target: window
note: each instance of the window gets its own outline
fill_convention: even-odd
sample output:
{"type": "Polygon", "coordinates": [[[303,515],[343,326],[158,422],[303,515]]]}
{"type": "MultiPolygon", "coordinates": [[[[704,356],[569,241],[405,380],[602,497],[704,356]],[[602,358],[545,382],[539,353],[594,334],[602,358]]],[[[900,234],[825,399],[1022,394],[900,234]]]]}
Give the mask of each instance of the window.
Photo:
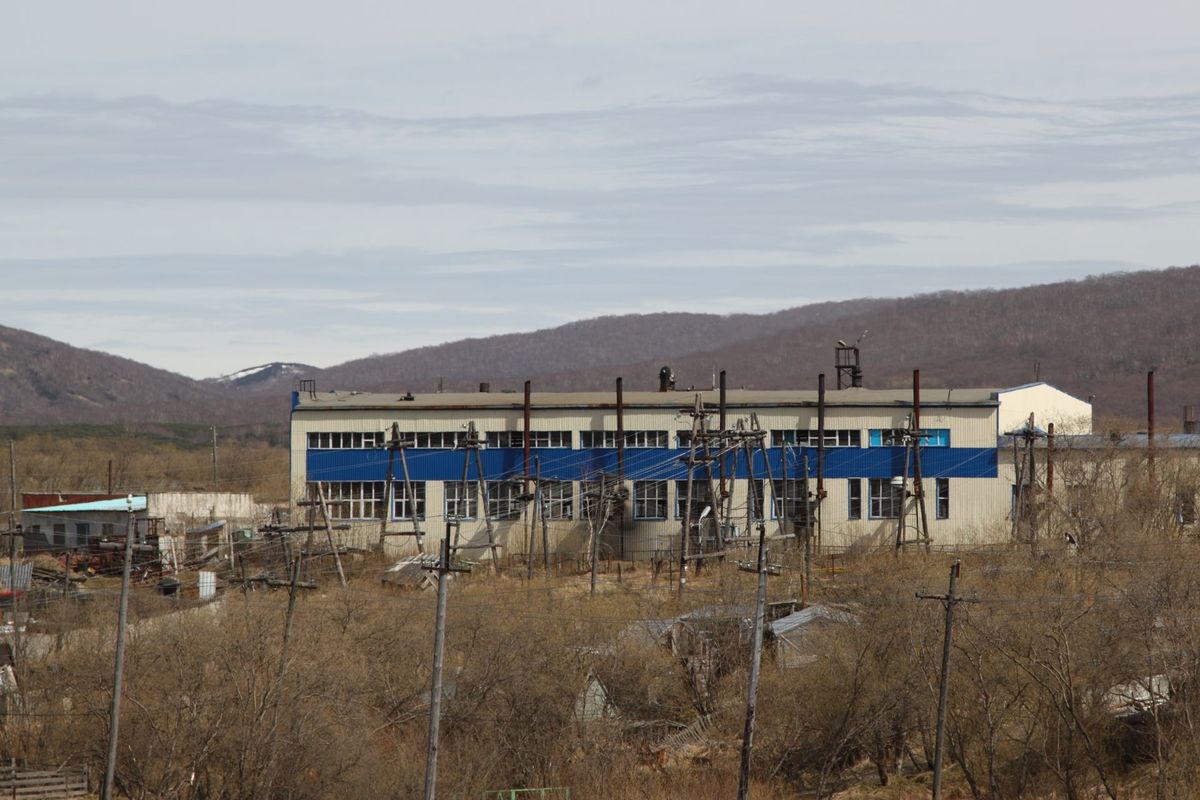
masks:
{"type": "Polygon", "coordinates": [[[520,481],[486,481],[487,501],[487,512],[491,518],[499,520],[507,520],[516,519],[520,517],[523,502],[521,498],[523,485],[520,481]]]}
{"type": "MultiPolygon", "coordinates": [[[[785,445],[814,447],[818,446],[820,439],[820,431],[811,429],[800,429],[796,430],[771,430],[772,445],[777,447],[785,445]]],[[[849,447],[861,447],[861,431],[856,429],[825,429],[824,444],[826,448],[849,447]]]]}
{"type": "Polygon", "coordinates": [[[85,544],[88,542],[90,533],[90,523],[76,523],[76,544],[85,544]]]}
{"type": "MultiPolygon", "coordinates": [[[[572,443],[571,431],[530,431],[530,447],[535,448],[570,448],[572,443]]],[[[492,431],[487,433],[486,440],[487,448],[524,448],[524,431],[492,431]]]]}
{"type": "MultiPolygon", "coordinates": [[[[669,436],[667,431],[646,431],[625,431],[624,436],[624,446],[628,448],[664,448],[668,447],[669,436]]],[[[617,448],[617,431],[580,431],[581,448],[617,448]]]]}
{"type": "Polygon", "coordinates": [[[393,482],[393,492],[392,519],[413,519],[414,510],[417,518],[424,519],[426,512],[426,484],[422,481],[411,481],[412,499],[408,496],[406,484],[402,482],[393,482]]]}
{"type": "Polygon", "coordinates": [[[456,481],[443,483],[445,503],[444,510],[445,518],[473,519],[477,516],[478,508],[478,483],[473,481],[465,484],[456,481]]]}
{"type": "MultiPolygon", "coordinates": [[[[693,522],[697,520],[705,507],[711,505],[708,482],[692,479],[692,508],[691,517],[693,522]]],[[[676,480],[675,517],[679,519],[684,519],[687,500],[687,480],[676,480]]]]}
{"type": "MultiPolygon", "coordinates": [[[[330,517],[334,519],[376,519],[380,517],[383,505],[384,482],[349,481],[351,482],[331,482],[326,484],[326,497],[330,517]]],[[[320,497],[315,484],[310,484],[309,496],[312,500],[320,497]]]]}
{"type": "Polygon", "coordinates": [[[573,520],[573,485],[572,481],[543,480],[540,485],[544,515],[547,520],[573,520]]]}
{"type": "Polygon", "coordinates": [[[41,533],[41,524],[35,524],[30,527],[30,533],[35,536],[39,536],[41,533]]]}
{"type": "Polygon", "coordinates": [[[384,446],[384,434],[381,430],[376,432],[308,432],[308,449],[361,449],[378,448],[384,446]]]}
{"type": "MultiPolygon", "coordinates": [[[[907,429],[871,429],[869,433],[869,447],[891,446],[903,447],[908,433],[907,429]]],[[[921,434],[920,441],[920,447],[949,447],[950,443],[949,429],[924,429],[921,434]]]]}
{"type": "Polygon", "coordinates": [[[950,482],[948,478],[937,478],[935,490],[935,519],[948,519],[950,515],[950,482]]]}
{"type": "Polygon", "coordinates": [[[890,479],[881,479],[871,478],[869,482],[870,503],[869,516],[873,519],[894,519],[899,517],[903,506],[904,492],[900,486],[893,486],[890,479]]]}
{"type": "Polygon", "coordinates": [[[413,434],[413,442],[411,447],[424,449],[451,449],[458,448],[465,439],[467,431],[450,431],[446,432],[420,432],[413,434]]]}
{"type": "Polygon", "coordinates": [[[634,494],[634,519],[667,519],[667,480],[642,480],[633,482],[634,494]]]}
{"type": "Polygon", "coordinates": [[[857,520],[862,518],[862,484],[861,479],[856,478],[852,478],[847,480],[848,504],[848,519],[853,520],[857,520]]]}
{"type": "Polygon", "coordinates": [[[772,482],[772,517],[777,519],[783,517],[802,526],[807,526],[809,507],[806,482],[798,479],[777,479],[772,482]]]}
{"type": "Polygon", "coordinates": [[[114,534],[114,523],[101,523],[101,537],[107,539],[111,538],[114,534]]]}
{"type": "MultiPolygon", "coordinates": [[[[749,490],[754,504],[753,517],[756,521],[764,519],[765,505],[765,485],[763,480],[759,479],[750,480],[749,490]]],[[[747,503],[750,498],[748,497],[747,503]]]]}
{"type": "Polygon", "coordinates": [[[66,536],[66,528],[65,523],[53,523],[53,539],[52,544],[58,546],[65,546],[66,536]]]}

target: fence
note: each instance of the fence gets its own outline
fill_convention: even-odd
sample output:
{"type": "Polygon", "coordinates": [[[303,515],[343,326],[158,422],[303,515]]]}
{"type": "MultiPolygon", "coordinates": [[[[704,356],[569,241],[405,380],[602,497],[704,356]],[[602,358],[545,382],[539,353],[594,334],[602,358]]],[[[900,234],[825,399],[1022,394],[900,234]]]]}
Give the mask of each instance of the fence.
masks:
{"type": "Polygon", "coordinates": [[[18,768],[14,759],[8,765],[0,766],[0,798],[36,798],[40,800],[56,800],[89,796],[88,778],[85,771],[65,768],[54,770],[34,770],[18,768]]]}
{"type": "Polygon", "coordinates": [[[482,792],[481,800],[570,800],[570,789],[561,787],[555,788],[535,788],[494,790],[482,792]]]}

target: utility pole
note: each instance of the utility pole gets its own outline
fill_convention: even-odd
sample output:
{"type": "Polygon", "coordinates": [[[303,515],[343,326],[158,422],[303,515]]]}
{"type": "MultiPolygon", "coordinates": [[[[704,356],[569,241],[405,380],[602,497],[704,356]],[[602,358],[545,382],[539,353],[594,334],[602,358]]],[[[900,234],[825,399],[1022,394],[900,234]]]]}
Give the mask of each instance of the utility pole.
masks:
{"type": "Polygon", "coordinates": [[[118,749],[119,722],[123,681],[123,674],[128,605],[135,526],[133,511],[133,498],[130,494],[126,499],[128,518],[121,589],[119,601],[116,647],[114,662],[114,673],[107,758],[102,793],[102,800],[112,800],[118,749]]]}
{"type": "Polygon", "coordinates": [[[438,573],[437,599],[429,723],[424,796],[425,800],[434,800],[436,793],[436,780],[442,684],[443,661],[448,581],[450,573],[470,571],[465,567],[454,567],[451,563],[450,526],[446,525],[437,566],[430,568],[438,573]]]}
{"type": "Polygon", "coordinates": [[[940,800],[946,713],[949,686],[951,646],[954,609],[955,605],[962,602],[977,603],[978,599],[974,597],[968,598],[959,597],[955,593],[960,570],[960,561],[955,560],[950,569],[948,594],[942,595],[931,595],[922,591],[915,593],[918,599],[929,599],[941,601],[946,608],[945,626],[936,728],[934,772],[932,787],[932,800],[940,800]]]}
{"type": "MultiPolygon", "coordinates": [[[[19,533],[19,527],[16,522],[17,504],[16,474],[14,441],[11,437],[9,441],[10,471],[10,504],[9,527],[10,563],[10,588],[12,600],[11,607],[13,619],[13,669],[17,669],[22,658],[21,639],[21,630],[19,620],[19,597],[17,583],[17,538],[21,535],[23,548],[23,533],[19,533]]],[[[69,555],[68,557],[67,577],[69,577],[69,555]]]]}
{"type": "MultiPolygon", "coordinates": [[[[348,584],[340,557],[339,546],[334,542],[332,524],[330,520],[328,506],[323,483],[317,482],[318,496],[323,523],[326,532],[327,540],[335,561],[336,570],[341,588],[345,589],[348,584]]],[[[308,555],[311,560],[311,542],[308,555]]],[[[385,509],[385,519],[387,513],[385,509]]]]}
{"type": "MultiPolygon", "coordinates": [[[[757,588],[754,620],[752,652],[748,684],[744,732],[742,745],[737,798],[743,800],[749,798],[749,772],[755,722],[757,691],[761,661],[768,572],[767,562],[765,513],[757,514],[759,535],[757,561],[757,588]]],[[[748,494],[748,502],[752,507],[756,501],[755,494],[752,489],[748,494]]],[[[765,434],[760,434],[760,448],[766,455],[765,434]]],[[[753,481],[752,465],[752,461],[748,465],[748,474],[753,481]]]]}
{"type": "Polygon", "coordinates": [[[215,426],[211,426],[212,469],[212,479],[214,488],[219,485],[218,474],[218,461],[217,438],[217,430],[215,426]]]}

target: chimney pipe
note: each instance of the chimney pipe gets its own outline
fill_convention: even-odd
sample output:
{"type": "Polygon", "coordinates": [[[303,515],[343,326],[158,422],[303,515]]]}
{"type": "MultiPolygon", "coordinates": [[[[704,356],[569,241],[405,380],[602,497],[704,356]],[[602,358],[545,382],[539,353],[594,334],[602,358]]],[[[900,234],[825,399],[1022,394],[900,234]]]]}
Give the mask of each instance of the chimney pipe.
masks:
{"type": "Polygon", "coordinates": [[[486,393],[490,392],[490,383],[486,382],[480,382],[479,387],[479,393],[486,393]]]}

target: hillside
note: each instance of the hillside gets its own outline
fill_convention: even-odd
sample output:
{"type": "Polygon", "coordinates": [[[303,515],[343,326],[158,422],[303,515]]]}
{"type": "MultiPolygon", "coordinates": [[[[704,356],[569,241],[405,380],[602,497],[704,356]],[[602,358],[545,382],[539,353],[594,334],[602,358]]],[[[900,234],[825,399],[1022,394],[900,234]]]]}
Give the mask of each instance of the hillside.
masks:
{"type": "Polygon", "coordinates": [[[631,389],[656,389],[659,366],[671,364],[679,387],[709,385],[714,369],[727,368],[731,385],[761,388],[815,387],[818,372],[826,372],[833,385],[833,343],[871,331],[862,346],[866,386],[881,388],[908,385],[913,368],[921,368],[926,386],[1018,385],[1040,377],[1080,397],[1096,394],[1096,413],[1141,419],[1144,414],[1144,372],[1156,366],[1158,408],[1165,425],[1176,423],[1180,405],[1200,402],[1200,327],[1192,322],[1200,296],[1200,266],[1104,276],[1016,289],[940,293],[892,300],[869,299],[805,307],[757,317],[731,316],[728,328],[674,314],[597,319],[549,331],[469,341],[353,362],[317,374],[321,387],[426,391],[436,388],[438,375],[446,376],[446,388],[471,389],[480,381],[492,382],[493,389],[514,388],[526,377],[542,390],[606,389],[621,374],[631,389]],[[526,363],[541,352],[546,356],[532,366],[526,363]]]}
{"type": "Polygon", "coordinates": [[[165,422],[208,423],[218,411],[227,394],[186,377],[113,355],[74,347],[52,339],[17,329],[0,326],[0,425],[40,425],[62,423],[165,422]]]}
{"type": "Polygon", "coordinates": [[[731,385],[764,388],[815,386],[818,372],[832,374],[833,343],[871,330],[862,347],[866,386],[887,387],[906,385],[915,366],[921,368],[926,386],[1016,385],[1039,376],[1082,398],[1095,393],[1097,414],[1141,418],[1144,413],[1144,372],[1158,367],[1158,408],[1164,424],[1176,422],[1181,404],[1200,403],[1200,329],[1192,320],[1200,297],[1200,266],[1106,276],[1016,289],[941,293],[897,299],[866,299],[817,304],[761,315],[664,313],[602,317],[538,331],[467,340],[358,359],[325,369],[281,362],[247,369],[221,380],[197,381],[126,359],[79,348],[19,330],[0,327],[0,425],[26,425],[73,423],[170,422],[201,424],[282,423],[287,419],[288,393],[300,378],[313,377],[322,389],[434,391],[441,381],[447,390],[474,390],[480,382],[491,382],[493,390],[516,389],[527,378],[540,390],[607,389],[620,374],[630,389],[655,389],[659,366],[672,365],[680,387],[709,385],[714,369],[728,369],[731,385]]]}

